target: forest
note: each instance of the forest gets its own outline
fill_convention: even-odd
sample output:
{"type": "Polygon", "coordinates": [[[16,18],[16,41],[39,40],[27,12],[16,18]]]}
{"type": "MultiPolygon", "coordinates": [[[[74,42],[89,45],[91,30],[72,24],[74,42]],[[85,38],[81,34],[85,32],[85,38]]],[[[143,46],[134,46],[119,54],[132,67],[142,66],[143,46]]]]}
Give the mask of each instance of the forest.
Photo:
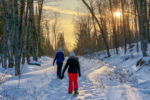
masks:
{"type": "Polygon", "coordinates": [[[86,7],[86,8],[91,15],[85,17],[81,17],[76,20],[76,28],[77,40],[76,51],[80,54],[84,54],[84,51],[90,48],[89,52],[91,52],[101,50],[106,50],[109,58],[111,55],[109,50],[115,48],[116,50],[116,54],[120,53],[118,52],[119,47],[123,47],[126,54],[128,46],[131,47],[132,43],[136,43],[137,51],[138,52],[139,52],[139,48],[142,50],[143,56],[147,56],[147,45],[150,41],[150,25],[149,27],[150,21],[150,1],[148,0],[108,0],[104,1],[100,0],[82,0],[82,1],[86,7]],[[140,47],[139,47],[139,42],[141,42],[141,47],[140,47]],[[87,43],[88,41],[88,44],[84,44],[87,43]]]}
{"type": "MultiPolygon", "coordinates": [[[[85,5],[85,9],[89,12],[89,16],[81,16],[77,17],[74,20],[76,43],[74,47],[74,51],[79,55],[90,53],[102,50],[106,50],[108,58],[111,56],[110,49],[116,48],[116,54],[120,53],[119,52],[119,48],[122,47],[124,48],[124,53],[127,53],[128,47],[132,47],[132,43],[136,43],[137,53],[139,50],[141,48],[143,56],[147,56],[147,46],[150,41],[150,0],[105,0],[107,1],[99,0],[82,0],[83,4],[85,5]],[[141,42],[141,46],[140,48],[138,43],[141,42]]],[[[20,75],[20,63],[25,64],[25,58],[27,58],[27,62],[29,62],[29,58],[32,56],[34,60],[43,55],[47,55],[52,56],[59,46],[60,47],[67,48],[65,42],[63,33],[58,33],[57,30],[58,26],[57,24],[59,20],[57,20],[57,16],[54,16],[54,21],[51,26],[47,23],[46,19],[42,18],[42,12],[43,0],[10,0],[12,1],[5,0],[1,0],[0,3],[0,46],[0,50],[2,66],[3,68],[7,68],[7,67],[11,68],[15,65],[16,71],[16,75],[20,75]],[[49,34],[53,34],[54,43],[52,44],[50,38],[45,38],[51,35],[49,34]],[[50,29],[53,32],[49,32],[50,29]],[[7,65],[7,59],[9,63],[7,65]],[[44,36],[46,33],[46,37],[44,36]]],[[[68,51],[66,48],[66,55],[68,51]]]]}
{"type": "Polygon", "coordinates": [[[150,100],[150,81],[149,77],[150,69],[150,0],[0,0],[0,100],[150,100]]]}

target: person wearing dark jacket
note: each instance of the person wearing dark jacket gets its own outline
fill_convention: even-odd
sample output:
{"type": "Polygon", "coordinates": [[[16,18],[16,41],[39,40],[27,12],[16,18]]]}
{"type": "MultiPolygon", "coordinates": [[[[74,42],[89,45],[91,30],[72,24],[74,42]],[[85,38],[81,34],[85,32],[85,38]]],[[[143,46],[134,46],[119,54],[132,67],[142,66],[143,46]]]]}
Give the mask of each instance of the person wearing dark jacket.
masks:
{"type": "Polygon", "coordinates": [[[61,72],[63,64],[63,62],[65,58],[64,59],[64,54],[62,50],[62,48],[59,48],[57,53],[56,54],[55,58],[53,62],[53,66],[54,66],[56,61],[57,66],[57,76],[60,80],[61,78],[61,72]]]}
{"type": "Polygon", "coordinates": [[[77,56],[76,58],[74,52],[71,52],[70,55],[70,57],[69,57],[65,66],[63,70],[62,77],[63,79],[64,75],[64,74],[67,68],[68,68],[69,85],[68,92],[70,94],[72,94],[73,93],[73,89],[74,87],[74,94],[78,94],[78,84],[77,79],[78,81],[78,74],[80,78],[81,74],[80,69],[80,65],[77,56]]]}

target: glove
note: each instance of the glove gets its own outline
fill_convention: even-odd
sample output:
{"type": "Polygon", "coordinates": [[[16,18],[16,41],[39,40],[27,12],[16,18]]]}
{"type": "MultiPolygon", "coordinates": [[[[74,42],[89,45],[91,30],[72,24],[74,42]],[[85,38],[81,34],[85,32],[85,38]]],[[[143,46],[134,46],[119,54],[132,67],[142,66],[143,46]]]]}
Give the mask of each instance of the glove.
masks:
{"type": "Polygon", "coordinates": [[[64,77],[64,73],[61,77],[62,80],[64,77]]]}
{"type": "Polygon", "coordinates": [[[81,74],[79,72],[79,77],[81,77],[81,74]]]}

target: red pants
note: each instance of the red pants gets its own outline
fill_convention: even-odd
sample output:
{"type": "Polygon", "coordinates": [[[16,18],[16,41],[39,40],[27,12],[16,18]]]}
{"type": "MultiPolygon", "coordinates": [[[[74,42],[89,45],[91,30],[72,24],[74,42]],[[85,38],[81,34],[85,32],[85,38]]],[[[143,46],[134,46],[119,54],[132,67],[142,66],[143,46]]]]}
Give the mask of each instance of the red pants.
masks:
{"type": "Polygon", "coordinates": [[[78,74],[76,73],[68,73],[69,81],[69,86],[68,90],[69,92],[73,92],[73,87],[74,85],[74,90],[78,90],[78,84],[77,80],[78,78],[78,74]]]}

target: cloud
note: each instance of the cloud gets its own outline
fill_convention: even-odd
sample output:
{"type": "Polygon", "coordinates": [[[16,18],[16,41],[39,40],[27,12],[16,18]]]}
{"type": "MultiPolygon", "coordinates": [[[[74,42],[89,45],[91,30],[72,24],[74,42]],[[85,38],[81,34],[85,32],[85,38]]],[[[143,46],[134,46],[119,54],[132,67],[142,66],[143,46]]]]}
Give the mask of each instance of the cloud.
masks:
{"type": "Polygon", "coordinates": [[[88,13],[74,12],[76,11],[64,10],[60,9],[51,7],[49,6],[43,6],[43,9],[46,10],[51,10],[51,11],[60,13],[65,14],[79,16],[90,16],[90,14],[88,13]]]}

